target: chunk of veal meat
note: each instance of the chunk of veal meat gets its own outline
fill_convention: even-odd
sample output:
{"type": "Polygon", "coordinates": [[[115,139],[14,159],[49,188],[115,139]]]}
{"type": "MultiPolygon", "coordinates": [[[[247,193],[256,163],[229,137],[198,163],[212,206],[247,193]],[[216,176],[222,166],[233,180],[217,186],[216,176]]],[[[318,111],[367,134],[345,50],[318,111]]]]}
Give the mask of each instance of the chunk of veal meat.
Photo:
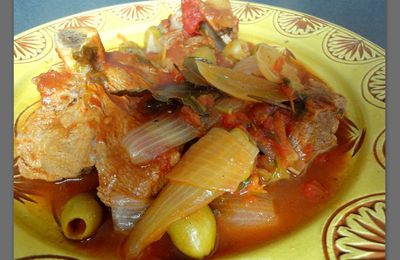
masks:
{"type": "Polygon", "coordinates": [[[42,98],[42,105],[31,114],[16,136],[16,151],[19,158],[17,163],[22,176],[31,179],[42,179],[48,181],[54,181],[63,178],[72,178],[79,175],[82,169],[93,166],[95,162],[95,153],[93,144],[97,132],[96,125],[102,118],[101,112],[93,101],[97,99],[96,90],[91,86],[86,85],[75,79],[70,74],[51,71],[34,78],[42,98]]]}
{"type": "Polygon", "coordinates": [[[307,98],[305,104],[306,113],[301,119],[296,121],[289,138],[294,148],[302,160],[309,161],[319,154],[329,150],[337,144],[337,139],[335,134],[338,129],[340,119],[343,115],[346,101],[344,97],[334,92],[324,84],[311,78],[305,86],[304,92],[307,98]]]}

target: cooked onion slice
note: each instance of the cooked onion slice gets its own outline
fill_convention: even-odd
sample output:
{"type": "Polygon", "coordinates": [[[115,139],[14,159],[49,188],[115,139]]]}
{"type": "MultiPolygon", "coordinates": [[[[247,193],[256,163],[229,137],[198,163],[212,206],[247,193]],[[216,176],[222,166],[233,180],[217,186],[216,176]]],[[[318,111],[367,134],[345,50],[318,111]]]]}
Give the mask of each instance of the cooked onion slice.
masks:
{"type": "Polygon", "coordinates": [[[250,175],[251,165],[259,151],[257,147],[249,141],[248,137],[242,130],[234,129],[230,133],[220,128],[213,128],[205,138],[200,139],[196,145],[192,146],[181,160],[175,167],[172,172],[168,174],[167,178],[173,181],[185,183],[206,189],[226,191],[234,192],[237,188],[238,184],[237,180],[244,180],[250,175]]]}
{"type": "Polygon", "coordinates": [[[258,67],[264,77],[268,80],[277,83],[282,82],[282,77],[278,74],[279,67],[282,67],[282,65],[278,63],[283,62],[284,55],[276,48],[272,46],[265,44],[260,44],[258,48],[255,56],[257,61],[258,67]]]}
{"type": "Polygon", "coordinates": [[[231,69],[205,63],[206,62],[196,61],[198,69],[202,76],[212,85],[218,89],[234,97],[247,101],[260,102],[250,96],[261,97],[272,102],[280,103],[288,100],[287,96],[282,92],[278,84],[269,81],[262,78],[250,75],[231,69]]]}
{"type": "Polygon", "coordinates": [[[277,220],[275,211],[273,206],[273,202],[270,196],[266,194],[247,194],[243,195],[235,194],[229,194],[227,193],[213,201],[211,205],[213,209],[217,209],[219,221],[226,228],[230,229],[261,228],[275,224],[277,220]]]}
{"type": "Polygon", "coordinates": [[[131,230],[136,223],[140,218],[150,203],[149,201],[139,200],[135,200],[129,197],[124,196],[120,195],[112,196],[111,203],[111,208],[112,216],[114,227],[114,229],[120,232],[125,232],[131,230]]]}
{"type": "Polygon", "coordinates": [[[169,115],[167,116],[163,116],[152,120],[134,129],[127,133],[122,142],[123,146],[126,148],[130,155],[133,163],[138,165],[142,165],[147,163],[166,151],[183,144],[197,137],[199,133],[194,127],[187,123],[182,119],[173,115],[169,115]]]}
{"type": "Polygon", "coordinates": [[[243,72],[243,73],[251,75],[262,76],[262,75],[259,69],[255,55],[253,55],[243,59],[236,63],[233,69],[237,71],[243,72]]]}
{"type": "Polygon", "coordinates": [[[171,174],[175,176],[188,175],[187,179],[194,185],[178,182],[172,179],[164,188],[139,221],[129,236],[124,248],[125,257],[129,259],[135,257],[147,246],[151,243],[161,238],[168,228],[170,224],[193,213],[208,204],[227,190],[231,190],[233,187],[237,188],[241,181],[247,178],[252,169],[256,155],[253,150],[258,150],[252,144],[244,133],[240,133],[238,129],[232,133],[221,129],[213,128],[187,151],[183,158],[183,166],[180,166],[182,160],[173,168],[171,174]],[[238,160],[225,150],[232,150],[232,148],[236,148],[235,152],[245,157],[238,160]],[[211,187],[220,187],[216,189],[203,188],[204,183],[208,183],[211,187]],[[202,157],[208,158],[198,165],[199,159],[193,157],[202,157]],[[203,154],[206,151],[218,151],[211,157],[209,153],[203,154]],[[189,155],[189,159],[184,158],[189,155]],[[234,141],[233,145],[229,142],[234,141]],[[236,176],[234,180],[232,176],[236,176]],[[195,171],[193,169],[197,167],[195,171]]]}

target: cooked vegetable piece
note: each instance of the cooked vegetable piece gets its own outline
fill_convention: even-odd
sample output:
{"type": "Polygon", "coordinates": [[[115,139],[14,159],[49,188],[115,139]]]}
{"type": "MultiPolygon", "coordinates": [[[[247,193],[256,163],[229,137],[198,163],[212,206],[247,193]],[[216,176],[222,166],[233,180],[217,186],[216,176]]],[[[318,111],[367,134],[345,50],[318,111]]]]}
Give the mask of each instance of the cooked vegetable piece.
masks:
{"type": "Polygon", "coordinates": [[[217,210],[219,222],[223,225],[222,228],[226,229],[237,230],[235,231],[242,230],[244,233],[246,229],[258,229],[277,224],[277,218],[275,210],[274,210],[272,198],[266,194],[242,194],[244,195],[226,193],[215,200],[211,205],[213,209],[217,210]]]}
{"type": "Polygon", "coordinates": [[[208,206],[206,206],[188,216],[176,221],[169,226],[168,233],[175,246],[184,254],[190,257],[199,259],[209,255],[215,246],[216,236],[216,223],[215,218],[211,210],[208,206]]]}
{"type": "Polygon", "coordinates": [[[246,103],[241,100],[235,98],[229,97],[224,97],[226,98],[222,98],[215,106],[216,109],[220,112],[230,114],[234,113],[242,109],[246,106],[246,103]]]}
{"type": "MultiPolygon", "coordinates": [[[[203,22],[201,28],[203,33],[209,37],[211,38],[214,43],[216,48],[218,51],[222,51],[225,48],[226,44],[224,41],[218,34],[209,24],[208,22],[203,22]]],[[[228,43],[230,40],[230,38],[225,36],[224,38],[228,43]]]]}
{"type": "Polygon", "coordinates": [[[193,213],[208,204],[217,197],[223,194],[224,190],[235,190],[243,179],[247,178],[251,171],[258,151],[256,147],[251,143],[245,133],[240,130],[236,130],[231,133],[221,129],[213,128],[203,137],[198,142],[191,146],[182,159],[172,170],[170,174],[180,176],[180,170],[186,175],[193,175],[186,179],[197,180],[190,185],[172,180],[167,184],[139,221],[129,236],[124,248],[124,252],[128,258],[137,256],[147,245],[161,238],[171,224],[176,221],[193,213]],[[196,162],[191,166],[192,156],[205,157],[209,160],[203,160],[196,158],[196,162]],[[238,157],[227,151],[233,148],[237,150],[234,151],[244,157],[235,158],[238,157]],[[203,151],[209,150],[218,151],[213,154],[204,156],[203,151]],[[210,187],[217,187],[220,189],[213,189],[203,188],[205,182],[208,182],[210,187]],[[179,166],[183,160],[185,167],[179,166]],[[189,153],[190,159],[184,159],[189,153]],[[193,172],[194,165],[198,168],[193,172]],[[203,161],[200,165],[196,163],[203,161]],[[215,164],[220,162],[220,166],[215,164]],[[228,157],[223,158],[224,154],[228,157]],[[231,178],[235,175],[236,179],[231,178]],[[213,159],[217,157],[217,161],[213,159]]]}
{"type": "MultiPolygon", "coordinates": [[[[291,52],[285,48],[280,47],[276,46],[272,46],[265,44],[259,44],[255,56],[257,60],[257,64],[259,69],[265,78],[271,81],[279,83],[282,82],[291,88],[301,94],[304,88],[301,81],[299,70],[299,64],[293,60],[295,59],[291,52]]],[[[293,102],[291,101],[292,109],[293,107],[293,102]]]]}
{"type": "Polygon", "coordinates": [[[111,203],[111,210],[114,228],[116,231],[123,232],[130,231],[143,214],[150,203],[150,201],[142,200],[136,200],[130,197],[118,195],[114,195],[116,196],[112,196],[111,203]]]}
{"type": "Polygon", "coordinates": [[[285,58],[281,52],[275,47],[271,46],[267,44],[260,44],[257,49],[256,53],[257,63],[260,70],[264,77],[268,80],[273,82],[278,83],[282,82],[282,77],[280,73],[282,69],[282,66],[285,61],[285,58]]]}
{"type": "Polygon", "coordinates": [[[170,115],[160,117],[143,124],[127,133],[122,142],[124,146],[130,155],[133,163],[139,165],[144,165],[159,155],[173,148],[183,144],[195,138],[199,135],[198,130],[177,116],[170,115]]]}
{"type": "Polygon", "coordinates": [[[185,80],[195,85],[200,86],[205,86],[209,85],[199,71],[196,63],[197,61],[208,62],[202,58],[188,57],[184,59],[183,64],[183,68],[181,71],[182,75],[184,76],[185,80]]]}
{"type": "Polygon", "coordinates": [[[196,64],[201,75],[212,85],[218,89],[232,96],[242,100],[257,102],[259,100],[250,97],[253,96],[261,97],[272,102],[277,103],[288,101],[287,97],[280,89],[279,85],[255,76],[245,74],[235,70],[205,63],[206,62],[196,61],[196,64]]]}
{"type": "Polygon", "coordinates": [[[251,56],[247,57],[237,62],[233,68],[234,70],[242,72],[246,74],[258,76],[262,76],[257,64],[257,60],[254,54],[251,56]]]}
{"type": "Polygon", "coordinates": [[[192,146],[178,164],[177,164],[172,172],[168,174],[167,178],[173,181],[185,183],[201,188],[208,189],[234,192],[237,188],[237,179],[245,179],[250,175],[251,165],[260,150],[250,141],[245,133],[239,129],[234,129],[229,133],[225,130],[218,128],[214,128],[207,134],[206,138],[202,138],[197,145],[192,146]]]}
{"type": "Polygon", "coordinates": [[[120,35],[117,35],[117,37],[121,39],[123,42],[119,45],[118,50],[125,53],[133,54],[138,55],[142,57],[146,57],[146,55],[143,49],[136,43],[128,40],[124,37],[120,35]]]}
{"type": "Polygon", "coordinates": [[[242,40],[236,39],[231,42],[224,47],[223,53],[228,57],[235,60],[241,60],[251,55],[251,49],[249,43],[246,42],[242,40]]]}
{"type": "Polygon", "coordinates": [[[89,237],[93,235],[98,229],[101,223],[102,219],[102,208],[99,202],[95,199],[93,195],[88,193],[81,193],[74,196],[68,200],[63,209],[61,213],[60,220],[62,230],[64,234],[68,239],[77,240],[81,240],[89,237]]]}
{"type": "Polygon", "coordinates": [[[210,48],[211,47],[204,46],[195,50],[190,56],[190,57],[199,58],[203,59],[212,64],[216,64],[216,60],[215,51],[210,48]]]}
{"type": "Polygon", "coordinates": [[[201,11],[201,7],[202,3],[200,0],[182,0],[181,2],[182,16],[183,27],[187,34],[192,35],[192,36],[198,34],[200,29],[201,24],[204,20],[204,16],[201,11]]]}

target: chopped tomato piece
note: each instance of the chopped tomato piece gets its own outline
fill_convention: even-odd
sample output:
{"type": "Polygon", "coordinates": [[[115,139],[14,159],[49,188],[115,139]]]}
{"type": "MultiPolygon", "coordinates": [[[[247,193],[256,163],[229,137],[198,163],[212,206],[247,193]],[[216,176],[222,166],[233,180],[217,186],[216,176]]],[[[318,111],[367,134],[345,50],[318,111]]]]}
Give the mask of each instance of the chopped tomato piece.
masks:
{"type": "Polygon", "coordinates": [[[202,105],[207,108],[210,108],[214,106],[215,102],[214,98],[212,94],[206,94],[204,95],[200,95],[197,99],[201,105],[202,105]]]}
{"type": "Polygon", "coordinates": [[[292,111],[295,112],[294,101],[295,94],[295,90],[292,88],[288,86],[283,86],[282,85],[281,90],[286,96],[289,100],[290,102],[292,111]]]}
{"type": "Polygon", "coordinates": [[[222,118],[222,126],[226,129],[230,129],[234,127],[237,123],[237,118],[235,114],[224,114],[222,118]]]}
{"type": "Polygon", "coordinates": [[[190,35],[194,35],[199,34],[200,27],[202,22],[205,20],[204,16],[201,11],[201,1],[199,0],[182,0],[182,17],[183,27],[186,32],[190,35]]]}
{"type": "Polygon", "coordinates": [[[200,127],[201,125],[201,120],[199,115],[193,111],[190,107],[186,106],[183,106],[181,109],[181,114],[184,120],[192,125],[196,127],[200,127]]]}
{"type": "Polygon", "coordinates": [[[280,56],[275,62],[273,69],[273,71],[274,71],[279,74],[281,73],[285,59],[284,56],[280,56]]]}
{"type": "Polygon", "coordinates": [[[170,25],[170,20],[169,19],[165,19],[160,22],[162,23],[160,23],[163,28],[168,29],[170,25]]]}
{"type": "Polygon", "coordinates": [[[179,83],[184,82],[185,80],[185,79],[181,72],[176,69],[174,71],[173,69],[171,73],[171,77],[172,77],[174,82],[179,83]]]}

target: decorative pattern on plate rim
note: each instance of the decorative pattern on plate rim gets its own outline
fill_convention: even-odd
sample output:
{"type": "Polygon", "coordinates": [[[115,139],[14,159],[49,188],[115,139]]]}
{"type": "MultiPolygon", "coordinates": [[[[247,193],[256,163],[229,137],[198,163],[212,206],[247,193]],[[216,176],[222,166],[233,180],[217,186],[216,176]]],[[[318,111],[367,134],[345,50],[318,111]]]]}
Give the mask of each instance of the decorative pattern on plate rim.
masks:
{"type": "Polygon", "coordinates": [[[286,36],[291,37],[307,37],[318,33],[327,27],[326,22],[315,17],[305,14],[301,14],[284,11],[279,11],[275,13],[273,22],[274,26],[278,32],[286,36]]]}
{"type": "Polygon", "coordinates": [[[240,23],[245,24],[250,24],[258,21],[268,16],[272,11],[272,10],[267,8],[263,6],[256,5],[252,3],[246,3],[232,2],[231,5],[233,14],[239,19],[240,23]]]}
{"type": "Polygon", "coordinates": [[[153,2],[148,2],[150,3],[132,3],[132,4],[117,8],[114,8],[110,9],[111,13],[127,21],[140,22],[148,21],[155,17],[157,15],[158,7],[157,3],[153,2]]]}
{"type": "Polygon", "coordinates": [[[379,108],[385,109],[386,78],[386,74],[385,61],[382,62],[370,69],[364,77],[362,81],[362,95],[365,100],[369,103],[379,108]]]}
{"type": "Polygon", "coordinates": [[[22,36],[18,38],[14,39],[13,49],[14,63],[23,63],[32,62],[40,59],[47,55],[51,51],[53,46],[53,42],[50,36],[43,30],[38,30],[22,36]]]}
{"type": "Polygon", "coordinates": [[[365,63],[370,62],[382,57],[378,50],[366,41],[360,37],[353,34],[348,33],[344,31],[334,29],[326,35],[323,41],[323,50],[327,57],[335,61],[343,63],[365,63]]]}
{"type": "Polygon", "coordinates": [[[99,11],[100,12],[95,12],[88,14],[78,16],[74,16],[54,23],[48,27],[50,30],[54,30],[56,31],[71,27],[83,27],[88,26],[93,27],[99,30],[103,27],[105,20],[103,12],[99,11]]]}
{"type": "Polygon", "coordinates": [[[325,257],[329,259],[385,259],[385,249],[386,245],[385,232],[385,219],[386,215],[385,206],[385,193],[379,193],[377,194],[371,194],[351,201],[339,208],[334,212],[326,223],[324,228],[322,240],[325,257]]]}
{"type": "Polygon", "coordinates": [[[386,141],[385,136],[386,132],[384,129],[377,137],[374,143],[373,149],[374,155],[375,158],[380,166],[384,169],[386,169],[385,163],[386,165],[386,158],[385,160],[386,154],[386,141]]]}

